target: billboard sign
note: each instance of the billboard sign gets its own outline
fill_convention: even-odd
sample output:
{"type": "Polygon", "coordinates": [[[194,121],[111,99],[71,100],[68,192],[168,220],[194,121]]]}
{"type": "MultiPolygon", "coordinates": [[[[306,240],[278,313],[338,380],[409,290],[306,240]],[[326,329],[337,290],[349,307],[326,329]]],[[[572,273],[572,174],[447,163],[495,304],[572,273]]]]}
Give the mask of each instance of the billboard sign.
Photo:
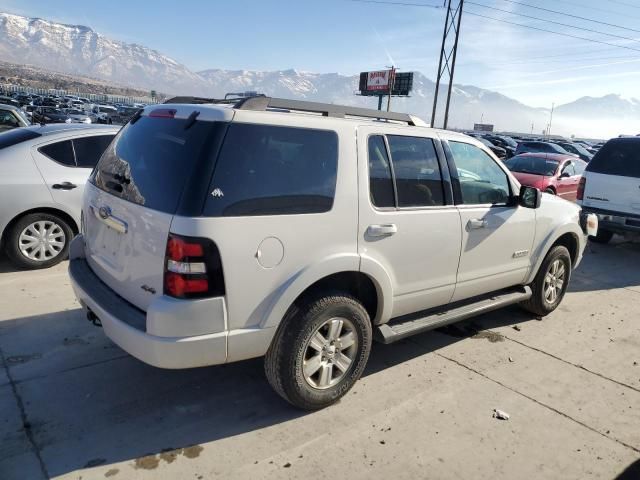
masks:
{"type": "Polygon", "coordinates": [[[360,74],[359,89],[359,94],[366,96],[387,95],[389,92],[390,82],[393,82],[392,96],[408,96],[413,87],[413,72],[395,72],[395,78],[392,78],[391,70],[385,70],[383,71],[363,72],[360,74]]]}
{"type": "Polygon", "coordinates": [[[490,124],[480,124],[476,123],[475,125],[474,123],[474,131],[493,132],[494,130],[494,125],[490,124]]]}
{"type": "Polygon", "coordinates": [[[380,90],[388,91],[391,80],[392,74],[391,70],[385,70],[379,71],[367,72],[367,90],[371,91],[380,90]]]}

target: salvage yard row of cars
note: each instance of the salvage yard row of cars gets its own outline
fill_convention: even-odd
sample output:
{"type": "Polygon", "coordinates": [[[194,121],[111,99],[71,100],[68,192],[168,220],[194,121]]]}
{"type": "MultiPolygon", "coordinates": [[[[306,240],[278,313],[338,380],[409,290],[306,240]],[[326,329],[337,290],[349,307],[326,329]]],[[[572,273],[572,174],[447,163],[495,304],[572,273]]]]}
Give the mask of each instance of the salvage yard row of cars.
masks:
{"type": "Polygon", "coordinates": [[[485,143],[464,134],[430,128],[412,115],[265,97],[244,97],[234,102],[182,97],[139,110],[123,127],[71,124],[20,127],[0,134],[0,196],[0,230],[7,255],[21,267],[48,267],[68,256],[71,285],[88,318],[125,351],[148,364],[163,368],[191,368],[265,356],[265,373],[275,392],[297,407],[309,410],[330,406],[349,391],[366,367],[373,337],[385,344],[515,303],[541,317],[554,311],[563,299],[573,271],[580,262],[589,236],[606,243],[614,233],[640,232],[640,138],[612,139],[588,163],[569,153],[526,152],[501,161],[485,143]]]}
{"type": "Polygon", "coordinates": [[[135,104],[131,105],[115,103],[111,104],[95,104],[86,98],[72,95],[60,96],[46,96],[33,94],[15,93],[3,96],[0,91],[0,106],[8,105],[21,109],[32,123],[84,123],[123,124],[141,108],[145,106],[144,104],[135,104]]]}

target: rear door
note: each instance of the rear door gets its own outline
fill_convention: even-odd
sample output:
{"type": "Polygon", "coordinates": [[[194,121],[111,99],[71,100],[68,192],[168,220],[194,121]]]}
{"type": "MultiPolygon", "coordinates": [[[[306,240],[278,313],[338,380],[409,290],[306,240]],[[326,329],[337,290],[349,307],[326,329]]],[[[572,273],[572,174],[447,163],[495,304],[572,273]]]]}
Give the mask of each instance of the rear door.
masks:
{"type": "Polygon", "coordinates": [[[31,154],[55,202],[66,207],[66,211],[75,212],[75,216],[79,217],[85,185],[92,169],[114,136],[115,133],[102,133],[97,135],[71,136],[40,142],[32,147],[31,154]]]}
{"type": "Polygon", "coordinates": [[[93,271],[108,285],[121,296],[144,311],[155,296],[149,292],[162,293],[165,251],[171,222],[179,204],[191,202],[193,209],[201,212],[216,150],[213,146],[224,124],[220,122],[199,121],[189,117],[192,109],[182,115],[175,115],[175,109],[159,109],[158,117],[141,116],[138,120],[123,127],[100,160],[88,184],[83,206],[86,258],[93,271]],[[187,190],[187,200],[183,199],[183,190],[187,190]]]}
{"type": "Polygon", "coordinates": [[[611,140],[602,147],[587,166],[585,173],[586,182],[583,202],[584,206],[619,212],[634,214],[640,214],[640,139],[634,138],[622,138],[611,140]]]}
{"type": "Polygon", "coordinates": [[[453,204],[450,181],[440,142],[437,138],[426,138],[424,129],[400,128],[397,134],[383,134],[377,127],[359,127],[358,132],[358,146],[361,195],[359,209],[359,254],[381,264],[390,275],[393,283],[393,317],[447,304],[454,293],[461,243],[460,215],[453,204]]]}

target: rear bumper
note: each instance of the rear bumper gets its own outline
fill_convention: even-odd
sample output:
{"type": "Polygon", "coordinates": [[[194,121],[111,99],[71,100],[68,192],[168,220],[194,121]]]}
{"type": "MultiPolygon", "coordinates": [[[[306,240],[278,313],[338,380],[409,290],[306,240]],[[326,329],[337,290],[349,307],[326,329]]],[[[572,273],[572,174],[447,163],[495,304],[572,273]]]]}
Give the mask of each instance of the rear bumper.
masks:
{"type": "Polygon", "coordinates": [[[625,233],[640,233],[640,215],[612,211],[594,208],[583,207],[583,212],[596,214],[599,222],[599,229],[607,230],[616,233],[624,234],[625,233]]]}
{"type": "Polygon", "coordinates": [[[122,349],[145,363],[161,368],[174,369],[190,368],[220,364],[265,355],[276,329],[244,329],[192,336],[171,337],[153,335],[147,332],[148,317],[152,317],[151,311],[146,314],[119,296],[99,279],[91,269],[81,252],[79,243],[84,241],[79,235],[72,243],[70,250],[69,275],[72,287],[78,300],[84,308],[91,310],[100,320],[107,336],[122,349]],[[233,355],[228,355],[227,346],[233,349],[233,355]]]}

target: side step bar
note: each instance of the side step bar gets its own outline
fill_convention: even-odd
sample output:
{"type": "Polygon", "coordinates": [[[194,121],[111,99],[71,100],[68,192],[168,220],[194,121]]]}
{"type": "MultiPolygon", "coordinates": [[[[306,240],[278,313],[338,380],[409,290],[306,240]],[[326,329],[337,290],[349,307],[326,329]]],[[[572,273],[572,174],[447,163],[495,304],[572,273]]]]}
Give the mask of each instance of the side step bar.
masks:
{"type": "Polygon", "coordinates": [[[513,290],[503,291],[491,297],[484,297],[478,301],[435,313],[431,313],[426,316],[412,319],[384,324],[377,327],[376,340],[386,344],[392,343],[413,335],[441,327],[478,315],[527,300],[533,295],[530,287],[526,286],[513,290]]]}

